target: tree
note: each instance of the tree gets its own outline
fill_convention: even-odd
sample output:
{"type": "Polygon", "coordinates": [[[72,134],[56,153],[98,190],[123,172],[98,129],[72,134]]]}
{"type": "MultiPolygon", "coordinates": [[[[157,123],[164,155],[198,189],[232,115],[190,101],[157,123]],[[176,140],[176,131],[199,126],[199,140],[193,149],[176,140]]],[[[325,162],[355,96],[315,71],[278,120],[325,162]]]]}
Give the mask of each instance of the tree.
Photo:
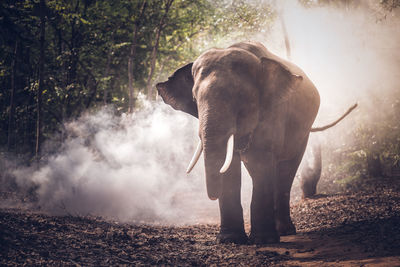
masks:
{"type": "Polygon", "coordinates": [[[129,91],[129,112],[133,112],[134,104],[134,100],[133,69],[134,60],[136,55],[136,50],[138,38],[138,34],[141,20],[145,10],[146,6],[146,0],[142,1],[138,17],[135,20],[134,26],[134,30],[132,42],[130,48],[130,53],[128,63],[128,69],[129,91]]]}
{"type": "Polygon", "coordinates": [[[46,4],[45,0],[40,0],[40,47],[39,70],[39,80],[37,92],[37,114],[36,137],[36,145],[35,154],[38,159],[42,140],[42,119],[43,121],[42,114],[42,97],[44,84],[44,68],[45,60],[44,56],[45,44],[45,33],[46,29],[45,20],[46,4]]]}
{"type": "Polygon", "coordinates": [[[15,105],[15,84],[16,66],[17,56],[18,44],[18,40],[16,40],[15,43],[14,54],[11,65],[11,85],[10,102],[9,109],[8,128],[7,149],[8,152],[12,151],[11,150],[12,140],[14,135],[13,130],[14,121],[15,105]]]}
{"type": "Polygon", "coordinates": [[[260,12],[257,0],[252,2],[224,0],[214,3],[208,0],[165,0],[161,1],[131,0],[104,1],[94,0],[25,0],[17,1],[0,1],[0,127],[0,148],[43,157],[42,144],[57,133],[57,141],[61,143],[65,136],[64,121],[76,118],[84,111],[99,108],[106,104],[114,105],[118,112],[130,112],[141,107],[133,102],[137,93],[147,94],[150,99],[154,99],[153,84],[155,80],[163,79],[179,66],[191,61],[208,47],[226,45],[222,40],[241,38],[252,32],[264,29],[272,13],[263,7],[260,12]]]}
{"type": "Polygon", "coordinates": [[[164,12],[162,16],[158,25],[155,37],[155,39],[151,54],[151,61],[150,68],[146,84],[147,91],[147,95],[149,99],[153,99],[154,92],[153,91],[152,77],[153,77],[155,67],[156,63],[157,55],[159,44],[160,39],[162,31],[165,26],[166,20],[171,6],[174,1],[175,0],[166,0],[162,1],[164,5],[163,12],[164,12]]]}

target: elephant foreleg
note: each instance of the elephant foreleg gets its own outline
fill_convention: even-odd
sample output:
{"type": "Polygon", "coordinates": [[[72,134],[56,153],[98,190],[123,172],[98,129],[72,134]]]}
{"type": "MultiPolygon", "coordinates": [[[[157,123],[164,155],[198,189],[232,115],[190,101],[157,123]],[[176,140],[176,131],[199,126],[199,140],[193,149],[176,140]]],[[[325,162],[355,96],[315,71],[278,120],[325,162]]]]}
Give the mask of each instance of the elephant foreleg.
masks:
{"type": "Polygon", "coordinates": [[[218,237],[219,242],[224,243],[230,242],[237,243],[247,243],[247,236],[244,229],[243,215],[240,192],[241,188],[241,167],[240,156],[235,152],[231,165],[227,172],[223,174],[222,181],[222,192],[219,198],[219,202],[221,222],[221,228],[218,237]]]}
{"type": "Polygon", "coordinates": [[[251,206],[251,232],[250,239],[252,243],[259,244],[275,243],[279,241],[279,236],[276,230],[274,209],[273,182],[276,176],[276,163],[275,158],[272,153],[260,153],[260,155],[253,155],[253,158],[248,158],[245,164],[253,181],[253,188],[251,206]]]}

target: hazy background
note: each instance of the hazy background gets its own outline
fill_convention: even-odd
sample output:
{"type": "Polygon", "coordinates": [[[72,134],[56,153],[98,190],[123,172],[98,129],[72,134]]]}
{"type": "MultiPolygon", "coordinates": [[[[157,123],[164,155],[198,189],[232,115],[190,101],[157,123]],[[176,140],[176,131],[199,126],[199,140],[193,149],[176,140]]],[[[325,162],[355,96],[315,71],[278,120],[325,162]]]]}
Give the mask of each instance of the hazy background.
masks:
{"type": "MultiPolygon", "coordinates": [[[[8,168],[16,159],[3,160],[6,170],[1,177],[4,188],[14,183],[27,192],[34,190],[37,202],[28,206],[53,214],[90,215],[130,222],[174,224],[218,222],[218,203],[207,198],[205,187],[203,157],[189,176],[185,171],[197,143],[197,120],[189,115],[174,110],[160,101],[150,102],[139,96],[138,102],[142,109],[132,114],[120,112],[110,107],[102,108],[95,112],[86,112],[77,119],[65,123],[64,140],[61,146],[56,144],[58,153],[51,153],[38,166],[8,168]]],[[[375,113],[385,113],[393,107],[379,100],[389,92],[399,90],[398,82],[400,77],[400,26],[398,15],[394,12],[385,17],[380,15],[377,2],[371,1],[352,9],[325,6],[308,8],[293,1],[277,1],[286,25],[291,47],[291,59],[305,71],[318,88],[321,96],[321,108],[314,126],[321,126],[331,122],[343,114],[353,103],[358,102],[359,106],[352,114],[337,126],[323,133],[312,134],[311,141],[318,139],[322,144],[324,168],[329,168],[330,164],[325,164],[337,150],[350,146],[354,142],[352,133],[359,125],[378,118],[375,113]]],[[[247,38],[260,41],[274,53],[286,58],[286,49],[280,20],[276,19],[267,31],[256,33],[247,38]]],[[[243,206],[247,222],[251,191],[251,180],[243,167],[243,206]]],[[[204,49],[216,44],[226,47],[235,42],[244,40],[229,35],[213,43],[205,42],[204,49]]],[[[336,182],[324,171],[321,182],[326,187],[336,182]]],[[[297,201],[300,193],[296,182],[291,198],[297,201]]],[[[4,202],[3,207],[20,206],[21,202],[4,202]]],[[[46,145],[55,149],[50,138],[46,145]]]]}

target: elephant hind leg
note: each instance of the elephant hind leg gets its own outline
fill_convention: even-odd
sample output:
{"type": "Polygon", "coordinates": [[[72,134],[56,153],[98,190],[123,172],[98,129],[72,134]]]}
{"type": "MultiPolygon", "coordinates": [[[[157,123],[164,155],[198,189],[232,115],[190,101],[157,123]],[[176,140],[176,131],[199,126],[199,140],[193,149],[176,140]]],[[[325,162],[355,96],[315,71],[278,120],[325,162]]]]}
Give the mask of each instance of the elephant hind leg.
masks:
{"type": "Polygon", "coordinates": [[[278,233],[282,236],[296,234],[296,230],[290,216],[290,193],[293,181],[307,145],[308,137],[303,143],[297,155],[290,160],[279,162],[278,167],[278,173],[276,182],[275,187],[275,196],[274,194],[275,203],[276,225],[278,233]]]}

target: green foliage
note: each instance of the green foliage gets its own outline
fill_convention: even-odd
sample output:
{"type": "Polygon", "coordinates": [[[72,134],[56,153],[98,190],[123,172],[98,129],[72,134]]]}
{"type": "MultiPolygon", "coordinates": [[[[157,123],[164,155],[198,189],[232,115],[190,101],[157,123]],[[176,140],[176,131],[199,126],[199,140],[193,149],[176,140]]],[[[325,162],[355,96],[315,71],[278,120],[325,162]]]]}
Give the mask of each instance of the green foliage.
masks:
{"type": "Polygon", "coordinates": [[[203,33],[198,40],[198,46],[207,48],[214,47],[223,47],[227,44],[232,44],[240,40],[248,40],[257,34],[264,34],[268,33],[273,23],[277,16],[276,12],[268,2],[260,0],[249,1],[241,0],[223,0],[213,2],[214,11],[211,16],[208,28],[204,35],[203,33]]]}
{"type": "Polygon", "coordinates": [[[352,115],[352,120],[344,121],[340,131],[341,135],[334,133],[328,138],[335,139],[335,143],[343,143],[339,148],[333,149],[333,145],[328,142],[324,148],[325,153],[323,153],[324,162],[323,171],[324,175],[337,184],[345,188],[355,183],[359,183],[371,179],[377,179],[387,176],[397,176],[394,170],[400,170],[400,122],[399,118],[400,110],[400,90],[393,90],[390,92],[386,92],[379,95],[371,94],[360,101],[359,110],[352,115]]]}
{"type": "Polygon", "coordinates": [[[400,7],[400,0],[381,0],[380,3],[383,8],[389,11],[391,11],[395,9],[396,8],[400,7]]]}
{"type": "MultiPolygon", "coordinates": [[[[140,12],[144,0],[127,0],[109,1],[87,0],[45,0],[45,46],[43,102],[43,136],[48,137],[59,131],[60,142],[64,134],[62,123],[78,116],[87,109],[98,108],[106,104],[113,104],[121,112],[128,111],[128,62],[133,42],[135,26],[138,30],[136,52],[133,59],[133,72],[135,95],[144,92],[149,74],[152,50],[155,44],[156,32],[164,15],[165,0],[156,1],[146,0],[144,12],[141,17],[140,12]]],[[[7,0],[0,2],[0,125],[0,147],[5,147],[10,127],[12,138],[10,150],[19,153],[33,152],[35,148],[35,131],[37,107],[38,69],[40,53],[40,16],[42,11],[39,0],[7,0]],[[15,77],[14,113],[10,113],[12,78],[13,73],[15,77]],[[13,72],[12,64],[15,60],[16,66],[13,72]]],[[[226,46],[223,40],[248,37],[250,33],[266,31],[274,17],[270,7],[259,2],[233,1],[185,0],[174,0],[161,29],[160,41],[156,58],[156,70],[151,83],[164,79],[176,68],[192,60],[202,51],[212,45],[226,46]]]]}

